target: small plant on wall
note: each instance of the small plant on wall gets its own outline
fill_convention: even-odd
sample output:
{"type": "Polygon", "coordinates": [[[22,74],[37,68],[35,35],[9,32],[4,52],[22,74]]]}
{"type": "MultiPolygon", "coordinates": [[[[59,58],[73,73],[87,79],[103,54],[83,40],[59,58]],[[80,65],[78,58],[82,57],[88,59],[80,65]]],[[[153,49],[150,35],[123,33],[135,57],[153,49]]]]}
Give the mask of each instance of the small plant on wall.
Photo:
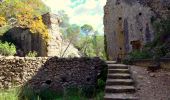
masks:
{"type": "Polygon", "coordinates": [[[36,51],[31,51],[25,56],[30,57],[36,57],[38,55],[36,51]]]}
{"type": "Polygon", "coordinates": [[[15,45],[7,42],[1,42],[0,40],[0,55],[7,56],[12,56],[16,54],[16,49],[15,45]]]}

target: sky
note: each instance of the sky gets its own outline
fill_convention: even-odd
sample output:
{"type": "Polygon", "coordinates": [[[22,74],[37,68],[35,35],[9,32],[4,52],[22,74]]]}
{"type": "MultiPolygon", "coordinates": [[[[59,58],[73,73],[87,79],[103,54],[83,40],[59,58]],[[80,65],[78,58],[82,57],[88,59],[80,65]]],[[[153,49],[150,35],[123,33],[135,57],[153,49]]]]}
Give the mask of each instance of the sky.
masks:
{"type": "Polygon", "coordinates": [[[102,34],[104,33],[103,28],[104,30],[103,21],[103,15],[104,13],[103,8],[106,3],[106,0],[41,0],[49,7],[50,7],[52,12],[57,14],[58,11],[63,10],[67,13],[70,19],[70,23],[73,24],[77,24],[81,26],[85,24],[87,24],[92,25],[95,30],[99,31],[100,34],[102,34]]]}

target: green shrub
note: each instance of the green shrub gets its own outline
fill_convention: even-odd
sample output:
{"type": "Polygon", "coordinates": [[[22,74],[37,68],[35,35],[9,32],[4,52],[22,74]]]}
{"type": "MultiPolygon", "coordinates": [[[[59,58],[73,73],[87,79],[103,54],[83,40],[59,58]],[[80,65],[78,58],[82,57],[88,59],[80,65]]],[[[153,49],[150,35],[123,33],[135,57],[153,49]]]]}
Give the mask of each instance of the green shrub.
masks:
{"type": "Polygon", "coordinates": [[[0,41],[0,55],[7,56],[14,56],[12,55],[16,54],[16,49],[15,45],[11,43],[5,42],[4,43],[0,41]]]}
{"type": "Polygon", "coordinates": [[[33,51],[31,51],[25,56],[30,57],[36,57],[38,55],[36,51],[31,52],[33,51]]]}
{"type": "Polygon", "coordinates": [[[104,90],[106,83],[104,80],[100,79],[98,79],[98,83],[99,91],[104,91],[104,90]]]}
{"type": "Polygon", "coordinates": [[[145,59],[152,58],[152,56],[153,56],[151,52],[147,51],[134,51],[130,53],[129,52],[129,57],[127,58],[134,59],[145,59]]]}
{"type": "Polygon", "coordinates": [[[154,55],[153,54],[151,51],[144,50],[142,51],[133,51],[130,53],[128,55],[125,59],[123,59],[122,63],[124,64],[128,64],[129,65],[133,64],[133,61],[139,59],[148,59],[153,58],[154,55]]]}
{"type": "Polygon", "coordinates": [[[2,36],[12,27],[8,26],[2,26],[4,27],[0,27],[0,36],[2,36]]]}

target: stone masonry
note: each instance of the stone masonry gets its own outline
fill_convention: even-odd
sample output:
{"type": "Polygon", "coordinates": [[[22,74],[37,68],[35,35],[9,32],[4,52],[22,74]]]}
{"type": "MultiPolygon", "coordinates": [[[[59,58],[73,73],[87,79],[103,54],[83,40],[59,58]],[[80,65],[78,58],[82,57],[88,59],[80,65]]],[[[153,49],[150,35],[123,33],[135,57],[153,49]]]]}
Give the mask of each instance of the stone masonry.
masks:
{"type": "Polygon", "coordinates": [[[1,89],[6,88],[10,88],[14,86],[21,86],[25,84],[27,84],[35,89],[35,91],[41,90],[44,86],[55,91],[63,91],[63,89],[71,86],[80,87],[87,86],[91,86],[95,87],[97,85],[97,81],[98,77],[103,69],[106,63],[98,58],[70,58],[72,59],[54,57],[50,58],[43,57],[39,57],[35,58],[35,57],[31,58],[25,57],[0,57],[0,87],[1,89]]]}

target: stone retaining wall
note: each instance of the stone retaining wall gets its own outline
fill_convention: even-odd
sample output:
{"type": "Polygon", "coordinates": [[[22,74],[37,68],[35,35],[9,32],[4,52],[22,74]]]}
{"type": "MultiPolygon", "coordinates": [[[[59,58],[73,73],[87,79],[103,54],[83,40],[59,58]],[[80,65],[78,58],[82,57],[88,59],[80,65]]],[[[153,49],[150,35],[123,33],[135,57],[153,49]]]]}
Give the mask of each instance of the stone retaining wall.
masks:
{"type": "MultiPolygon", "coordinates": [[[[147,67],[153,63],[153,60],[151,59],[139,59],[141,60],[136,60],[132,63],[137,66],[147,67]]],[[[165,69],[170,70],[170,58],[162,58],[160,61],[161,68],[165,69]]]]}
{"type": "Polygon", "coordinates": [[[62,58],[52,57],[53,58],[41,57],[32,58],[24,57],[0,57],[0,88],[10,88],[13,86],[19,86],[25,84],[23,83],[28,84],[32,87],[37,90],[39,90],[45,87],[45,88],[49,88],[55,90],[63,90],[63,88],[73,86],[79,87],[88,85],[91,86],[96,86],[97,82],[97,78],[100,74],[105,65],[105,62],[101,60],[98,58],[69,58],[71,59],[66,58],[62,58]]]}

